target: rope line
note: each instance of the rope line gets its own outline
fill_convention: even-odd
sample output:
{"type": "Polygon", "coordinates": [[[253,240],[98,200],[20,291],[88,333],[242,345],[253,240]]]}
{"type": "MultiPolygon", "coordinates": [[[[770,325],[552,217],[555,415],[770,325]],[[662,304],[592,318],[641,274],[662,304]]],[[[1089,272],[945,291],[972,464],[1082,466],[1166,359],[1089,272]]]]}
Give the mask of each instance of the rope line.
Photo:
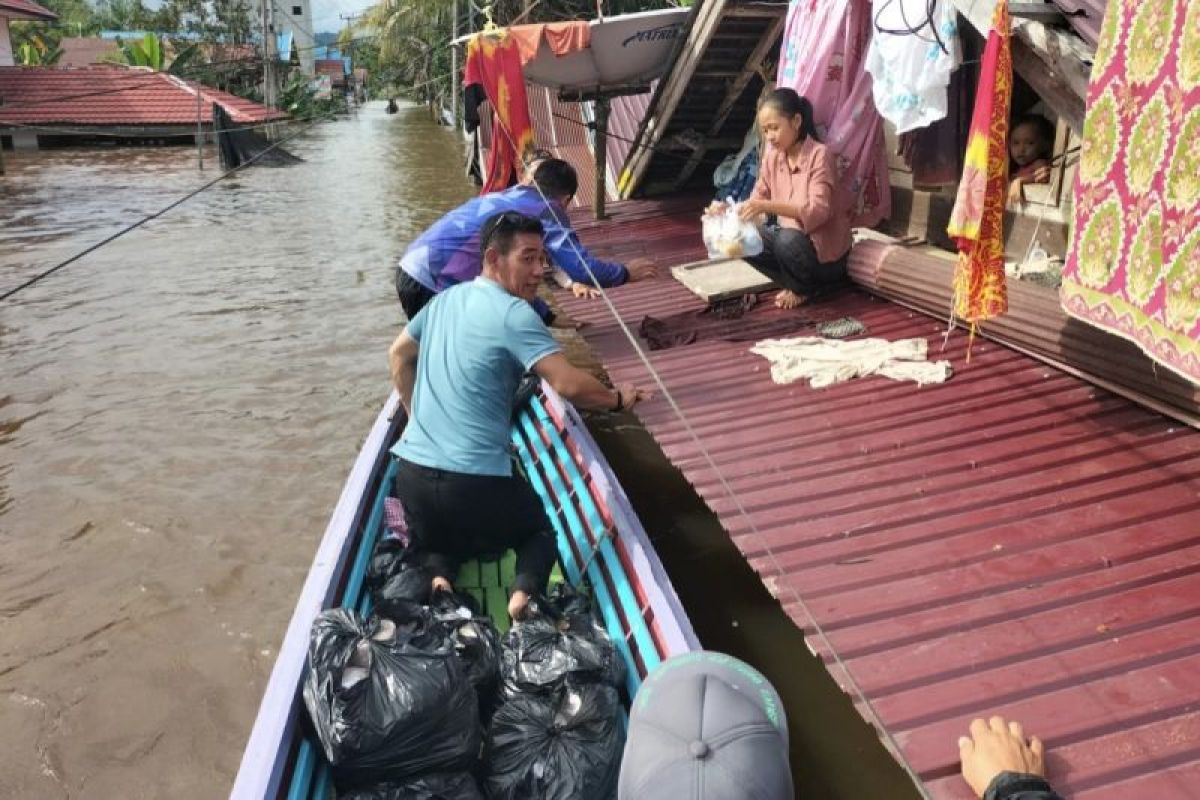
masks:
{"type": "MultiPolygon", "coordinates": [[[[570,245],[580,263],[588,273],[610,313],[633,348],[636,354],[709,467],[717,477],[724,492],[735,505],[739,514],[749,526],[760,546],[765,552],[779,578],[786,578],[787,574],[774,551],[696,431],[633,333],[622,318],[607,291],[601,285],[573,239],[569,238],[570,245]]],[[[821,642],[840,669],[871,722],[923,797],[930,798],[919,778],[903,756],[903,752],[844,661],[840,656],[825,631],[791,582],[784,580],[793,600],[808,619],[821,642]]],[[[535,182],[534,187],[547,207],[553,211],[551,201],[535,182]]],[[[501,123],[500,128],[516,151],[515,139],[509,129],[501,123]]]]}

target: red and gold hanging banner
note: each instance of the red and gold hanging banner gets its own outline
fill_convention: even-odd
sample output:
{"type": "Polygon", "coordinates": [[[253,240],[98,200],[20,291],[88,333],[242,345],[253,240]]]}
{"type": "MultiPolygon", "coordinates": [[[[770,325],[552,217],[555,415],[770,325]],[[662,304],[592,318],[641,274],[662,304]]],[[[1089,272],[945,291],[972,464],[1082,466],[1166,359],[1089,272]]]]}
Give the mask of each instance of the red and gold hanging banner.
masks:
{"type": "Polygon", "coordinates": [[[975,324],[1003,314],[1008,309],[1004,265],[1004,218],[1008,184],[1008,159],[1007,144],[1012,86],[1011,27],[1007,0],[998,0],[982,61],[962,176],[947,232],[958,243],[959,255],[954,277],[954,313],[959,319],[975,324]]]}

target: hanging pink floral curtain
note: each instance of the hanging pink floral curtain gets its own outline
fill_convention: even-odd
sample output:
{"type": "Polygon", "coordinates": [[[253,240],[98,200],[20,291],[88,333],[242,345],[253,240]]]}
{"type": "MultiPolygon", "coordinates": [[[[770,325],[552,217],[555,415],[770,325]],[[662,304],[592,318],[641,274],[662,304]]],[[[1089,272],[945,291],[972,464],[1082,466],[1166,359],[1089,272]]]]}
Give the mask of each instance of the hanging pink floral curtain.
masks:
{"type": "Polygon", "coordinates": [[[863,66],[871,33],[871,8],[869,0],[791,0],[777,75],[777,86],[793,88],[813,104],[816,125],[823,141],[837,154],[840,180],[836,197],[840,210],[850,217],[855,226],[872,226],[890,215],[891,203],[882,120],[874,105],[871,78],[863,66]]]}
{"type": "Polygon", "coordinates": [[[1192,381],[1200,383],[1200,2],[1181,0],[1110,0],[1092,69],[1076,190],[1073,239],[1064,273],[1060,299],[1071,315],[1136,342],[1149,356],[1192,381]]]}

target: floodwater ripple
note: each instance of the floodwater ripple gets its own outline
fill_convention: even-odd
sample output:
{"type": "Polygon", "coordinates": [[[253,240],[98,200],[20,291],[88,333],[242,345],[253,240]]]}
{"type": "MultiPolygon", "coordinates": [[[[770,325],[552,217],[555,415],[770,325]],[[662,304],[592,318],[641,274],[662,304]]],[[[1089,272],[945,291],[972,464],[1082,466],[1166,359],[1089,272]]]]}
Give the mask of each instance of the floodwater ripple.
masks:
{"type": "MultiPolygon", "coordinates": [[[[288,145],[305,163],[284,169],[249,169],[0,304],[0,769],[0,797],[220,797],[228,790],[266,678],[318,539],[362,438],[388,390],[386,349],[401,320],[391,278],[396,255],[426,224],[473,192],[459,170],[460,142],[415,106],[391,117],[374,103],[355,117],[319,127],[288,145]]],[[[216,152],[208,151],[202,174],[189,148],[102,148],[4,154],[9,174],[0,179],[0,292],[59,262],[212,179],[216,152]]]]}

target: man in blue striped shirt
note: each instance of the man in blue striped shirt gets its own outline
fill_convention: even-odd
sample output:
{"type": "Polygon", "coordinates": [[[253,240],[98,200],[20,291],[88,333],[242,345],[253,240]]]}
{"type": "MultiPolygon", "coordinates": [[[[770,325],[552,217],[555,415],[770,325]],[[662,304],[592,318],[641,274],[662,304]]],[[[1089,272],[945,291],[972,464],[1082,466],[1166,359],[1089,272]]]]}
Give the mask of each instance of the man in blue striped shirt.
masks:
{"type": "MultiPolygon", "coordinates": [[[[565,208],[577,190],[577,176],[572,165],[558,159],[546,159],[534,170],[534,186],[519,186],[474,198],[445,215],[413,242],[401,258],[396,275],[397,292],[407,317],[411,320],[434,295],[454,285],[472,280],[481,273],[480,231],[485,221],[503,212],[513,211],[540,221],[544,229],[543,241],[549,259],[577,285],[610,287],[653,276],[655,266],[647,259],[635,259],[624,265],[595,258],[583,247],[568,220],[565,208]]],[[[544,302],[535,298],[532,303],[543,320],[549,323],[554,317],[544,302]]]]}

